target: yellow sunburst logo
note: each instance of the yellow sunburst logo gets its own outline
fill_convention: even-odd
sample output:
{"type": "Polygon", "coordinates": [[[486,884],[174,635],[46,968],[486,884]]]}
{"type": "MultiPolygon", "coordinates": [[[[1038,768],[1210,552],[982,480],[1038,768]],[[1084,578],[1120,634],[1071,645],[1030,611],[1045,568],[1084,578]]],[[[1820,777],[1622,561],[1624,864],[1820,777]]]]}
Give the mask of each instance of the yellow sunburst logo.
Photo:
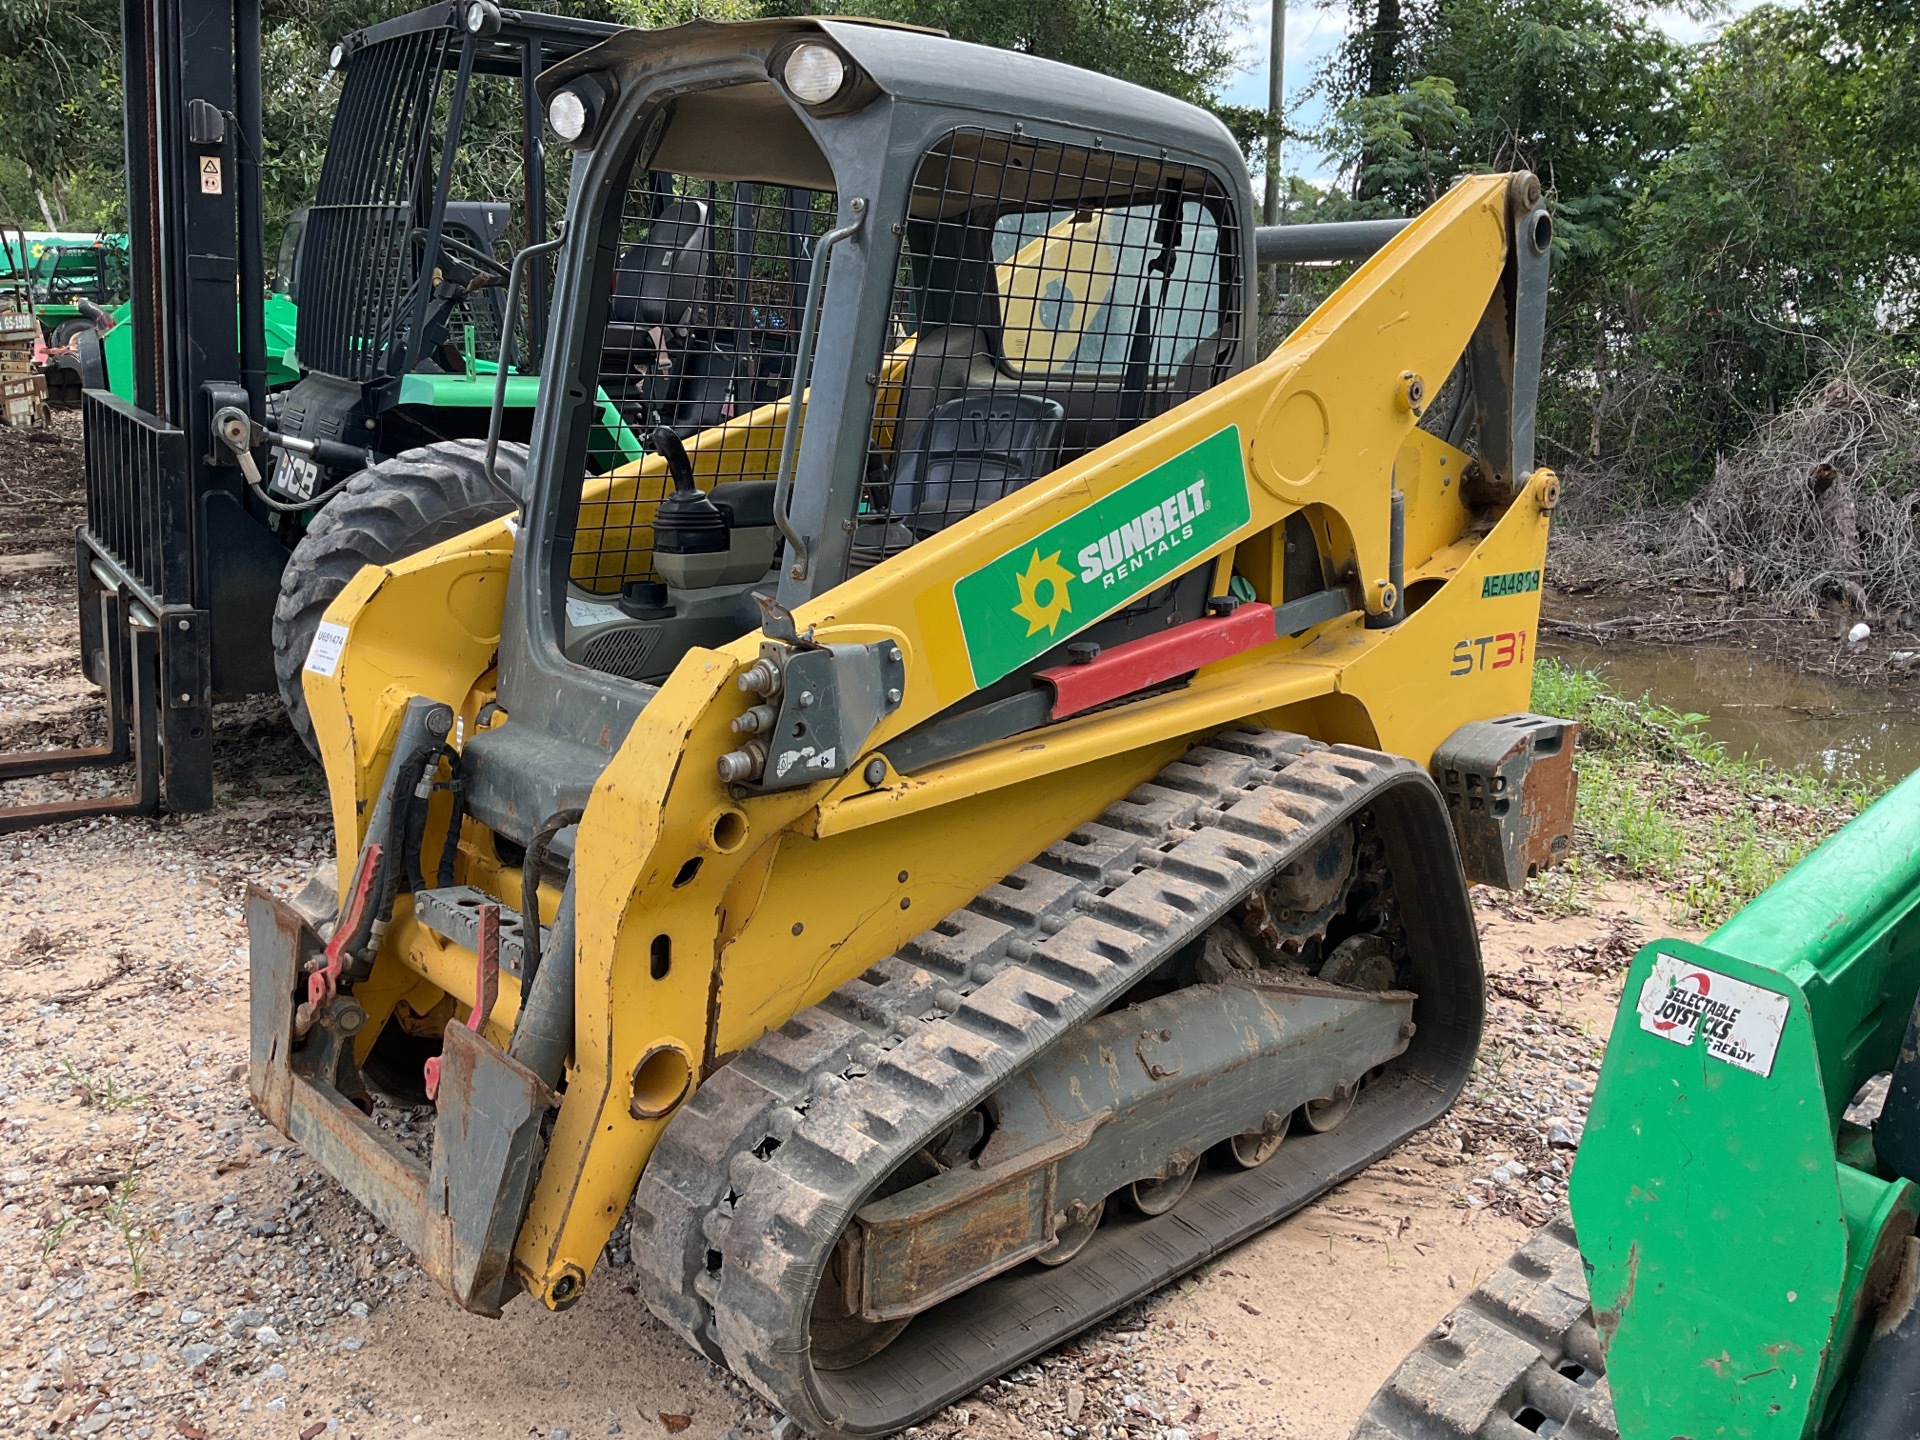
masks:
{"type": "Polygon", "coordinates": [[[1016,577],[1020,593],[1020,602],[1013,607],[1012,612],[1028,622],[1028,635],[1032,635],[1044,628],[1051,634],[1056,632],[1061,618],[1071,612],[1068,586],[1073,577],[1071,572],[1061,565],[1059,550],[1043,559],[1036,548],[1026,572],[1016,577]]]}

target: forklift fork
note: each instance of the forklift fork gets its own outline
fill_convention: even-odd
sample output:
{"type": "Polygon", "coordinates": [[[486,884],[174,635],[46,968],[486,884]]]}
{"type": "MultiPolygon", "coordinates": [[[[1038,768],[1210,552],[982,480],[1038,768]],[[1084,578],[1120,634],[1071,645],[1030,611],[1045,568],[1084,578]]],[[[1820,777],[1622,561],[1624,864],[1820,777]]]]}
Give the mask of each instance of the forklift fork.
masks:
{"type": "Polygon", "coordinates": [[[161,792],[161,772],[158,620],[92,554],[84,540],[79,542],[79,562],[90,585],[81,608],[92,611],[93,624],[82,629],[99,637],[99,648],[90,655],[92,678],[101,686],[108,731],[104,745],[0,755],[0,783],[133,763],[132,790],[104,797],[88,797],[0,807],[0,834],[68,820],[106,815],[150,815],[158,812],[161,792]]]}

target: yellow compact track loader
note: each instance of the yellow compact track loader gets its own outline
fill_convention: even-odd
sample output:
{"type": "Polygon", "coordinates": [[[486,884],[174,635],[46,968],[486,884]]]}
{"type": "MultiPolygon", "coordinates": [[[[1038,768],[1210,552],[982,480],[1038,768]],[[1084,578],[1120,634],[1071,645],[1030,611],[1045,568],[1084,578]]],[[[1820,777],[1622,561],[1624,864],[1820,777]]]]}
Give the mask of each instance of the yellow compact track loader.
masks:
{"type": "Polygon", "coordinates": [[[1258,263],[1355,255],[1383,234],[1258,228],[1242,156],[1217,120],[1184,103],[1060,65],[881,24],[794,18],[621,33],[542,77],[551,128],[574,152],[554,312],[531,447],[495,445],[492,473],[518,514],[351,580],[319,626],[303,680],[333,799],[340,873],[289,902],[253,896],[252,1089],[259,1106],[387,1224],[463,1307],[492,1314],[520,1288],[556,1310],[577,1302],[623,1215],[646,1302],[666,1323],[815,1433],[878,1436],[910,1423],[1272,1223],[1439,1116],[1462,1086],[1482,1029],[1483,982],[1467,880],[1515,885],[1564,849],[1572,809],[1571,726],[1525,713],[1554,478],[1531,458],[1551,226],[1532,175],[1471,176],[1389,239],[1271,356],[1256,355],[1258,263]],[[645,436],[646,456],[621,465],[590,454],[602,394],[645,436]],[[382,1105],[433,1100],[438,1116],[425,1154],[399,1144],[382,1105]]]}

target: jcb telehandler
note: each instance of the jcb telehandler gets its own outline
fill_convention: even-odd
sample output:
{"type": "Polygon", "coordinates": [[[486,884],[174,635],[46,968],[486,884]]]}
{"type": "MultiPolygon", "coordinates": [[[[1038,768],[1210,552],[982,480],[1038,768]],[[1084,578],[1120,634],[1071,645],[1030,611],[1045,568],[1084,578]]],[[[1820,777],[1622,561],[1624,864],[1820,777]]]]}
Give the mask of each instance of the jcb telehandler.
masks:
{"type": "Polygon", "coordinates": [[[1219,122],[1187,104],[1065,66],[876,23],[792,18],[622,33],[541,77],[550,125],[575,156],[532,450],[496,447],[520,512],[348,582],[315,635],[304,680],[335,809],[339,870],[291,902],[252,895],[252,1092],[260,1108],[395,1231],[462,1306],[491,1315],[520,1288],[557,1310],[578,1302],[623,1214],[650,1308],[813,1432],[889,1434],[1271,1223],[1440,1115],[1462,1084],[1481,1033],[1483,983],[1466,879],[1516,885],[1566,846],[1573,727],[1524,711],[1554,477],[1533,464],[1532,429],[1551,225],[1531,175],[1470,177],[1373,255],[1276,354],[1256,359],[1254,262],[1299,244],[1257,230],[1244,160],[1219,122]],[[806,189],[829,199],[792,215],[812,262],[788,371],[771,399],[741,394],[760,357],[734,350],[675,288],[712,242],[707,183],[806,189]],[[599,475],[591,448],[598,389],[649,390],[649,458],[599,475]],[[378,1122],[380,1097],[432,1096],[438,1113],[430,1154],[409,1152],[378,1122]]]}

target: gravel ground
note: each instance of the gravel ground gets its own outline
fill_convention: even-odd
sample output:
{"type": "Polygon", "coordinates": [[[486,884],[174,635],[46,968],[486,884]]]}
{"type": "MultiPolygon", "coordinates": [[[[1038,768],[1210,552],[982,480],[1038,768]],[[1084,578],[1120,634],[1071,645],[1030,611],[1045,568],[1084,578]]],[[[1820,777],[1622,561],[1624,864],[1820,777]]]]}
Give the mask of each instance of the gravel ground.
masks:
{"type": "MultiPolygon", "coordinates": [[[[245,1093],[247,969],[241,905],[249,881],[289,891],[332,852],[321,778],[269,702],[225,705],[217,714],[218,805],[206,816],[82,822],[0,839],[0,1434],[42,1437],[451,1437],[466,1440],[681,1434],[692,1440],[782,1435],[780,1418],[654,1323],[640,1302],[619,1236],[582,1304],[561,1317],[518,1301],[499,1322],[464,1316],[423,1281],[410,1256],[305,1156],[253,1114],[245,1093]]],[[[1652,894],[1614,885],[1571,915],[1477,894],[1491,981],[1489,1036],[1468,1095],[1445,1121],[1296,1217],[1036,1363],[1025,1366],[908,1434],[1176,1440],[1344,1436],[1375,1387],[1435,1321],[1558,1207],[1625,965],[1639,941],[1665,927],[1652,894]]],[[[70,427],[43,442],[0,434],[0,751],[98,738],[74,652],[70,529],[78,519],[78,440],[70,427]]],[[[114,776],[8,786],[7,802],[110,787],[114,776]]]]}

